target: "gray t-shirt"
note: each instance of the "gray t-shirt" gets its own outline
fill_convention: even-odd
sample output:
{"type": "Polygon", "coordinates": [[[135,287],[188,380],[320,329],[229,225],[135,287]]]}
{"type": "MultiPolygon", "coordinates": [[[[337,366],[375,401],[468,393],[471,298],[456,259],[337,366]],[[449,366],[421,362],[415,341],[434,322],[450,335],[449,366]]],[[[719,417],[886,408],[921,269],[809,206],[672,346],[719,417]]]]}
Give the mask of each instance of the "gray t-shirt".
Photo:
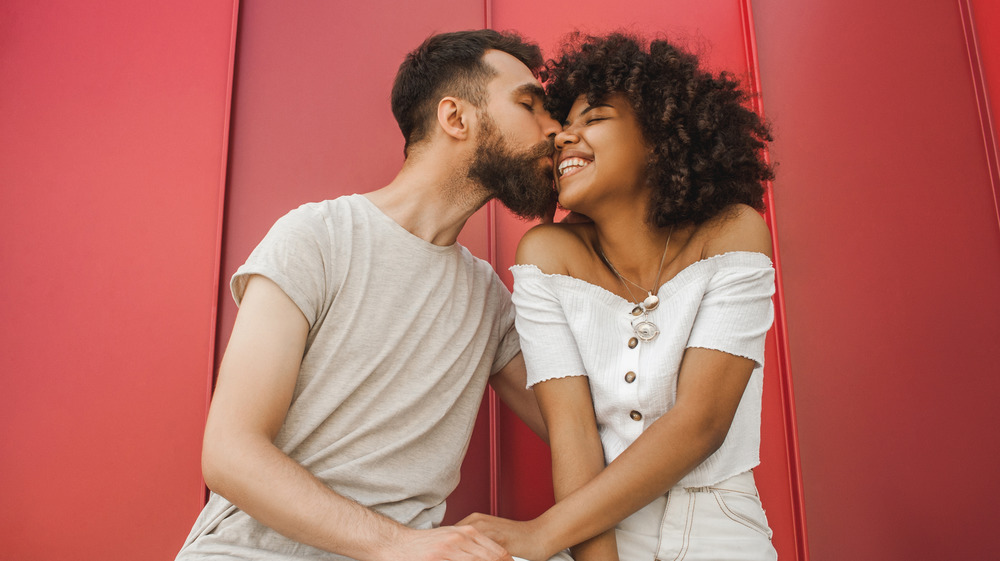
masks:
{"type": "MultiPolygon", "coordinates": [[[[444,514],[446,497],[454,490],[488,376],[501,368],[520,351],[509,293],[488,263],[474,257],[462,245],[435,246],[409,233],[360,194],[302,206],[279,219],[231,281],[237,304],[251,275],[263,275],[278,284],[308,319],[310,328],[292,403],[274,444],[340,494],[414,528],[429,528],[438,525],[444,514]]],[[[221,496],[212,494],[177,559],[233,558],[278,560],[307,558],[346,559],[292,541],[251,518],[221,496]]]]}

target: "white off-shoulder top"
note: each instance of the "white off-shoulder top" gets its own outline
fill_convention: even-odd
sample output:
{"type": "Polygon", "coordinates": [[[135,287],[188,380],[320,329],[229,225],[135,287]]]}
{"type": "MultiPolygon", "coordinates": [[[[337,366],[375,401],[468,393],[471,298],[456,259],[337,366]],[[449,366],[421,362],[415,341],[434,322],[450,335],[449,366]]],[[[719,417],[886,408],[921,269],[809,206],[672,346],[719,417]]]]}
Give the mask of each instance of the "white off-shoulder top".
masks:
{"type": "Polygon", "coordinates": [[[765,254],[752,252],[730,252],[692,263],[658,289],[659,306],[647,315],[661,332],[654,340],[630,346],[634,304],[603,288],[570,276],[545,274],[533,265],[513,265],[516,323],[527,368],[528,387],[553,378],[587,375],[594,402],[597,421],[607,463],[613,461],[651,424],[671,409],[676,401],[677,379],[683,353],[688,346],[712,349],[752,359],[756,364],[724,444],[678,483],[684,487],[709,486],[759,465],[761,402],[765,336],[773,321],[774,266],[765,254]]]}

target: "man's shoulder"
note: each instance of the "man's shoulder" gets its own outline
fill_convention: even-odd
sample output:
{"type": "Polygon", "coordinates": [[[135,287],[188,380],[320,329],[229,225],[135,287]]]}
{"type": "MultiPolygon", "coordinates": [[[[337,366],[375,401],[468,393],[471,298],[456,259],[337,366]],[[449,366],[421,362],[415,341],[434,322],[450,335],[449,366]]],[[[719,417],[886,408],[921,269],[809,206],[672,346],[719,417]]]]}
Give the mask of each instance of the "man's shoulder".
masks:
{"type": "Polygon", "coordinates": [[[321,218],[325,218],[337,215],[341,213],[355,213],[363,211],[362,198],[360,195],[345,195],[331,199],[304,203],[289,212],[289,214],[298,214],[304,217],[321,218]]]}
{"type": "Polygon", "coordinates": [[[277,221],[276,225],[299,235],[326,237],[344,229],[350,230],[354,217],[362,214],[366,211],[362,198],[358,195],[346,195],[332,199],[305,203],[289,211],[277,221]]]}
{"type": "Polygon", "coordinates": [[[468,248],[461,244],[456,242],[458,247],[457,255],[465,267],[473,273],[477,277],[489,280],[491,283],[502,286],[502,282],[496,272],[492,264],[487,260],[473,254],[468,248]]]}

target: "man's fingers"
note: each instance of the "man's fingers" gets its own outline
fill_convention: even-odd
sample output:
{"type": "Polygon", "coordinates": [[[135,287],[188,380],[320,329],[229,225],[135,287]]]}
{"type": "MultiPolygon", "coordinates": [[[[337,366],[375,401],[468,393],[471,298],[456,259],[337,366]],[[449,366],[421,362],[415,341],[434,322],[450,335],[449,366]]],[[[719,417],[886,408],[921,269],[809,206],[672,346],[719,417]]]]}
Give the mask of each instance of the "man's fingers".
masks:
{"type": "Polygon", "coordinates": [[[482,557],[476,557],[477,560],[480,559],[491,561],[513,561],[512,556],[501,546],[482,533],[471,526],[463,526],[456,529],[464,533],[477,547],[473,547],[474,551],[469,552],[482,557]]]}
{"type": "MultiPolygon", "coordinates": [[[[440,561],[514,561],[513,557],[505,548],[471,525],[444,526],[433,530],[427,530],[424,535],[431,539],[425,543],[431,547],[410,544],[422,553],[420,559],[440,561]]],[[[490,518],[485,515],[474,515],[467,518],[490,518]]]]}

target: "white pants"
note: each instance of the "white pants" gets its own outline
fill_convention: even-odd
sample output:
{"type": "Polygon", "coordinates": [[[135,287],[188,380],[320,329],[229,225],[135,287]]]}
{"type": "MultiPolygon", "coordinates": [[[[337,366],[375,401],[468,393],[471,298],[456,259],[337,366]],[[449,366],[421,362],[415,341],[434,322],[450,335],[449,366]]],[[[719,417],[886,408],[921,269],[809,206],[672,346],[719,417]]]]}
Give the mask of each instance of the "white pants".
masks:
{"type": "Polygon", "coordinates": [[[714,560],[737,561],[775,561],[777,556],[770,539],[772,534],[759,498],[752,474],[750,470],[708,487],[692,488],[674,487],[664,496],[657,499],[622,522],[615,530],[620,561],[707,561],[714,560]]]}
{"type": "MultiPolygon", "coordinates": [[[[770,539],[772,534],[758,496],[752,473],[748,471],[709,487],[691,488],[676,487],[623,521],[615,529],[620,561],[775,561],[777,556],[770,539]]],[[[567,561],[571,559],[566,552],[561,552],[548,561],[567,561]]],[[[516,557],[515,561],[526,561],[516,557]]]]}

